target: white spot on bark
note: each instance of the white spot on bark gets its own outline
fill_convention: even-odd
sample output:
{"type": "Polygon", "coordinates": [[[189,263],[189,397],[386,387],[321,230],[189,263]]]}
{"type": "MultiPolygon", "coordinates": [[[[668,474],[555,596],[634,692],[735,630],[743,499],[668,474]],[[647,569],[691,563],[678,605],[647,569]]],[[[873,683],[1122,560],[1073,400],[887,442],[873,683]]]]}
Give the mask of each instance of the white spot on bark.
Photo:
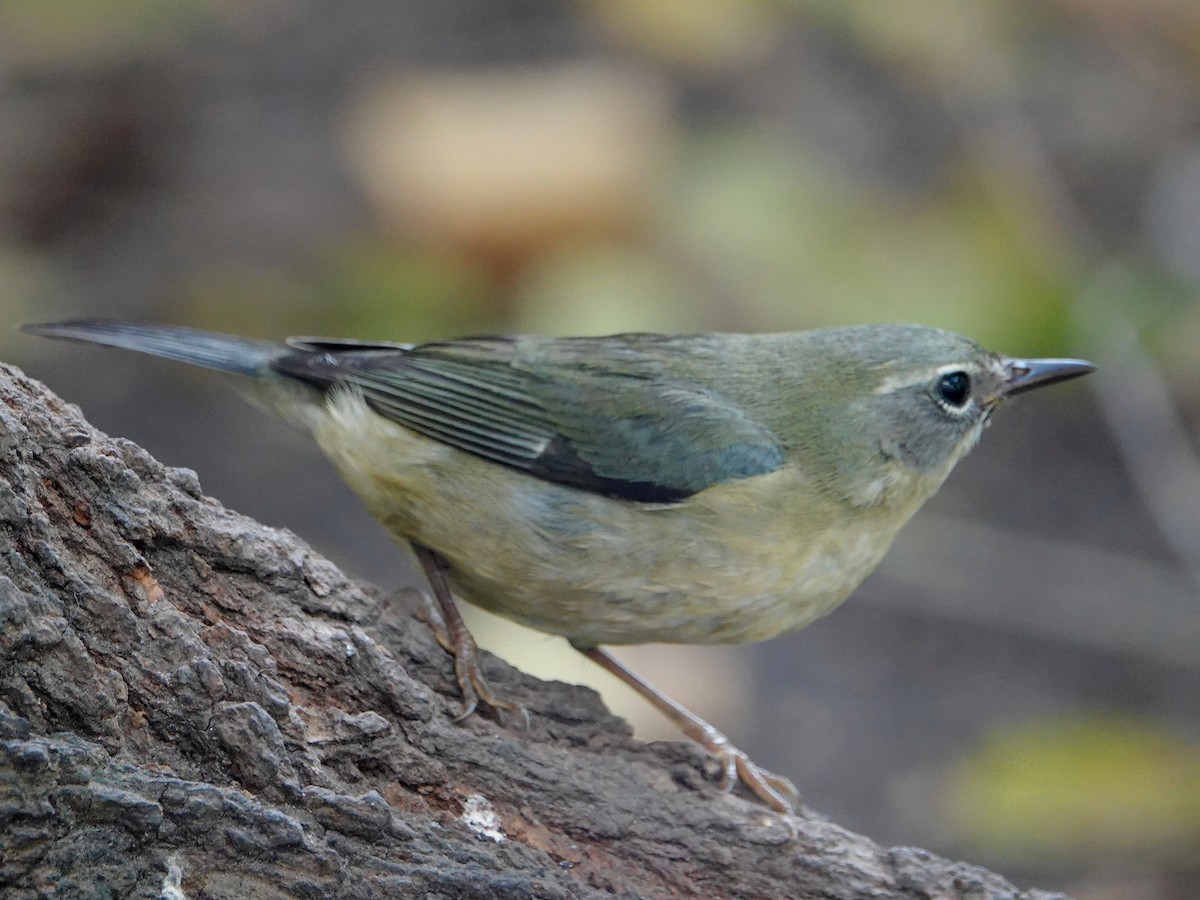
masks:
{"type": "Polygon", "coordinates": [[[181,887],[182,871],[177,856],[173,855],[167,858],[167,873],[162,882],[160,888],[159,900],[188,900],[181,887]]]}
{"type": "Polygon", "coordinates": [[[499,843],[505,840],[499,816],[495,812],[486,798],[479,794],[472,794],[466,800],[460,817],[469,829],[479,837],[489,839],[499,843]]]}

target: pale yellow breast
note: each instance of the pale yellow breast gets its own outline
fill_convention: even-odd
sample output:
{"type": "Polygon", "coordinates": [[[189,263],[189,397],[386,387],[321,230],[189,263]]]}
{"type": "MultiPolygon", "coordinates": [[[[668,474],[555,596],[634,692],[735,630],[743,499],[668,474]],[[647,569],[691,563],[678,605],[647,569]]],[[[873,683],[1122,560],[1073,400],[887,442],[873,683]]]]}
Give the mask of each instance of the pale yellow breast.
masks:
{"type": "Polygon", "coordinates": [[[372,413],[361,399],[346,393],[331,402],[328,413],[311,424],[317,441],[371,511],[399,539],[417,541],[441,553],[452,563],[454,587],[463,599],[542,630],[563,635],[582,644],[662,642],[703,643],[758,641],[808,624],[837,605],[880,561],[898,529],[936,485],[906,485],[894,504],[873,496],[874,505],[853,511],[822,497],[800,470],[788,468],[769,475],[715,486],[678,505],[657,506],[624,502],[544,482],[421,437],[372,413]]]}

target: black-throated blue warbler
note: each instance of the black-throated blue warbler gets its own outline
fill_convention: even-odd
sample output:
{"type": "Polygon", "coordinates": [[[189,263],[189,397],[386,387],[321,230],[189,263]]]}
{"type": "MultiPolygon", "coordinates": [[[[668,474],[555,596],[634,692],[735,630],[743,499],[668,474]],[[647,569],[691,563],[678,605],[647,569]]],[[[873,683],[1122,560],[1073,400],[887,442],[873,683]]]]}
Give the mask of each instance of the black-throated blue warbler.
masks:
{"type": "Polygon", "coordinates": [[[758,768],[719,731],[662,695],[599,648],[604,644],[749,642],[803,627],[836,607],[877,566],[898,531],[974,445],[997,406],[1014,394],[1091,372],[1093,365],[1076,359],[1010,359],[946,331],[908,325],[877,325],[774,334],[621,335],[595,338],[481,337],[416,345],[293,337],[285,345],[176,327],[104,321],[72,321],[26,326],[32,334],[113,345],[239,375],[249,396],[310,433],[378,520],[415,550],[440,607],[467,715],[480,700],[500,709],[513,707],[491,692],[481,672],[474,643],[450,594],[543,631],[565,636],[574,646],[632,686],[720,760],[726,789],[739,779],[776,810],[790,811],[796,792],[790,782],[758,768]]]}

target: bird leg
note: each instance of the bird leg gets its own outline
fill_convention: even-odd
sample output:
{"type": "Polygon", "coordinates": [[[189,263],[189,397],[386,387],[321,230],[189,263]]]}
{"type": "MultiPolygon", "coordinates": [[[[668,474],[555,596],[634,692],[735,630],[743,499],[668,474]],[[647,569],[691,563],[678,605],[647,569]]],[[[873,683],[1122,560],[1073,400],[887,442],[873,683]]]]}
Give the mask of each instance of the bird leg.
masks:
{"type": "Polygon", "coordinates": [[[475,711],[480,700],[493,709],[514,714],[528,723],[528,714],[521,706],[497,697],[488,684],[481,667],[478,648],[459,612],[450,591],[447,576],[448,564],[442,556],[429,548],[414,542],[412,546],[430,585],[439,608],[441,621],[430,622],[439,644],[454,657],[456,678],[462,694],[462,706],[454,716],[454,721],[462,721],[475,711]]]}
{"type": "Polygon", "coordinates": [[[722,775],[719,783],[722,790],[729,791],[739,780],[771,808],[783,814],[793,814],[795,801],[799,799],[799,792],[788,779],[771,773],[755,765],[744,752],[733,746],[723,733],[662,693],[630,670],[605,651],[598,648],[576,646],[576,649],[624,682],[660,711],[688,737],[702,746],[715,756],[721,766],[722,775]]]}

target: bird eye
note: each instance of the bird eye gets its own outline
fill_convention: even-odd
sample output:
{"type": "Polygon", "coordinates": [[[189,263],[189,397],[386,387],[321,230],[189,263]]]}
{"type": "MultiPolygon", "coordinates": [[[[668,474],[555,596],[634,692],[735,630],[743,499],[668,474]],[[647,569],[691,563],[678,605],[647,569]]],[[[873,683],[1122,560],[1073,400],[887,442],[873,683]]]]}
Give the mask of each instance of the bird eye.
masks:
{"type": "Polygon", "coordinates": [[[962,371],[954,371],[942,375],[936,384],[935,390],[938,399],[946,405],[955,409],[963,409],[970,397],[971,381],[969,375],[962,371]]]}

